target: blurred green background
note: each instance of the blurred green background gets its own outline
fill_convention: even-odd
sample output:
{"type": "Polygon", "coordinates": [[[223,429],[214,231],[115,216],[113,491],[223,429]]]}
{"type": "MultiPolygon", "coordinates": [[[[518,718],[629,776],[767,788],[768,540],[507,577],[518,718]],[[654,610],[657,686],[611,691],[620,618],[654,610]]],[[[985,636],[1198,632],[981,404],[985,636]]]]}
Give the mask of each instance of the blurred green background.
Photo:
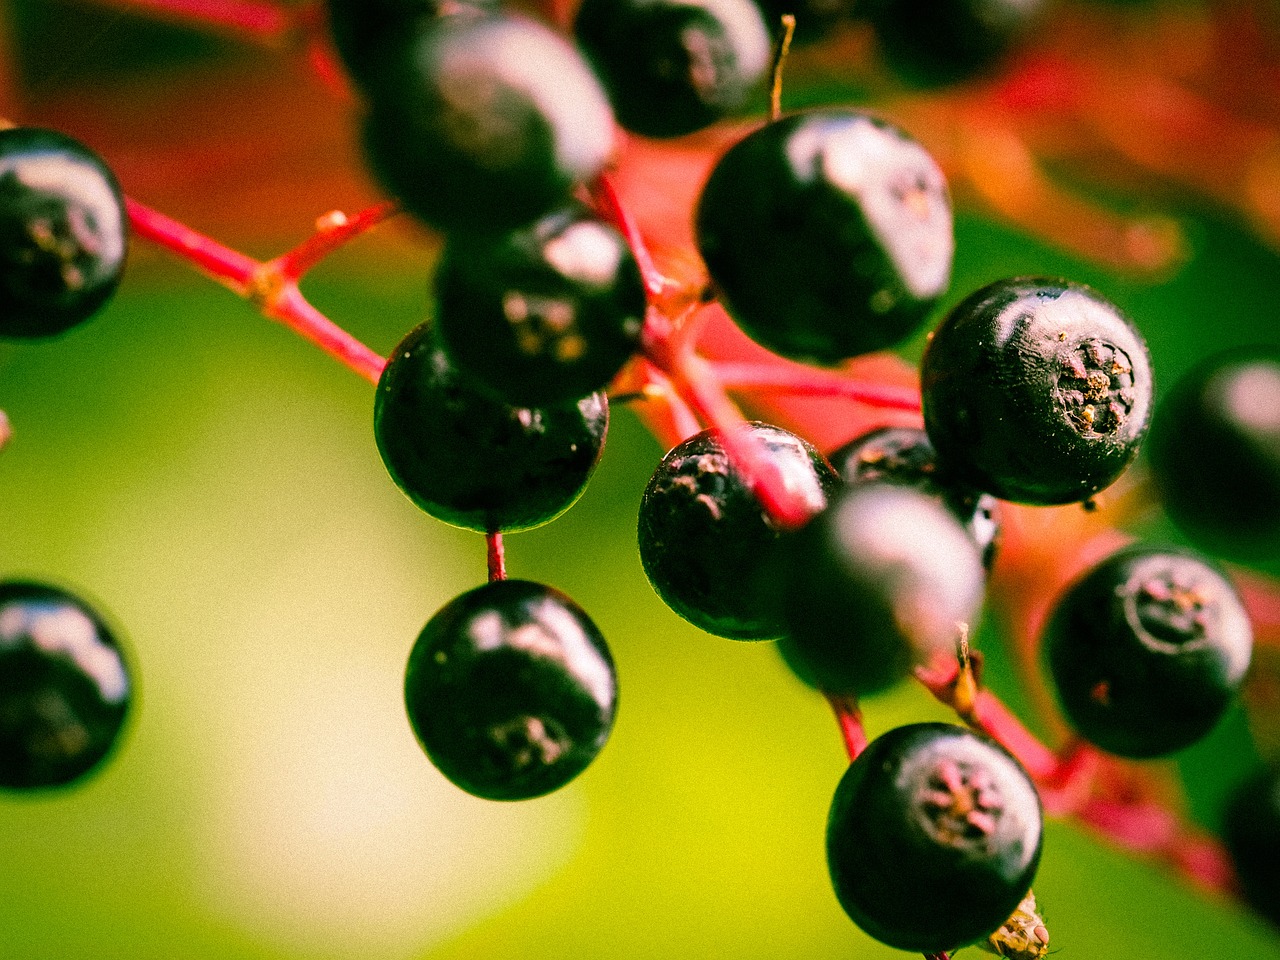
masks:
{"type": "MultiPolygon", "coordinates": [[[[434,771],[414,742],[400,703],[403,666],[413,640],[431,613],[485,576],[482,539],[422,516],[386,477],[372,440],[372,387],[182,265],[147,263],[95,321],[50,344],[0,346],[0,402],[16,433],[0,457],[0,575],[52,579],[96,599],[126,635],[140,693],[122,747],[101,775],[78,789],[31,798],[0,795],[0,960],[337,960],[722,957],[743,960],[905,956],[869,941],[839,911],[826,876],[822,839],[827,807],[846,760],[826,704],[789,677],[769,644],[739,644],[703,635],[665,609],[643,578],[633,536],[638,497],[662,451],[627,410],[616,410],[602,464],[581,502],[557,523],[507,540],[511,575],[550,582],[579,600],[606,633],[618,665],[622,701],[613,740],[583,777],[556,795],[519,805],[465,797],[434,771]]],[[[1095,284],[1131,312],[1148,337],[1161,385],[1213,350],[1240,343],[1280,340],[1280,259],[1218,213],[1182,201],[1195,256],[1177,276],[1155,285],[1112,277],[968,213],[960,218],[952,302],[987,280],[1018,273],[1058,273],[1095,284]]],[[[1068,825],[1051,824],[1036,890],[1058,951],[1068,958],[1280,957],[1280,938],[1233,904],[1208,898],[1068,825]]],[[[319,307],[384,353],[428,311],[426,252],[421,273],[386,272],[367,259],[338,257],[305,286],[319,307]]],[[[1258,761],[1236,714],[1182,760],[1197,817],[1212,825],[1225,789],[1258,761]]],[[[913,687],[865,703],[869,732],[946,714],[913,687]]],[[[993,684],[1016,702],[993,630],[985,630],[993,684]]]]}

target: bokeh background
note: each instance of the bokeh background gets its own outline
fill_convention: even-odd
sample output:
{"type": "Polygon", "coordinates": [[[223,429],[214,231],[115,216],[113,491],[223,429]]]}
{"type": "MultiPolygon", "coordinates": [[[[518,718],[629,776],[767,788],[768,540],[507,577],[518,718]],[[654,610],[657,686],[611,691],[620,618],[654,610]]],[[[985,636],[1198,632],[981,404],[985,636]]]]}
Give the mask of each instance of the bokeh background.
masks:
{"type": "MultiPolygon", "coordinates": [[[[36,345],[0,345],[0,402],[16,432],[0,456],[0,575],[49,579],[96,599],[126,637],[139,692],[121,749],[99,776],[77,789],[32,797],[0,796],[0,957],[4,960],[461,960],[465,958],[866,958],[903,956],[866,938],[839,911],[826,876],[822,837],[828,803],[847,761],[825,702],[790,678],[770,644],[738,644],[702,634],[666,610],[645,582],[634,541],[639,494],[663,451],[629,410],[615,409],[605,456],[583,499],[560,522],[507,540],[510,573],[559,586],[591,612],[611,644],[620,675],[621,709],[610,745],[580,780],[553,796],[516,805],[468,798],[435,773],[410,734],[400,698],[404,663],[417,632],[437,608],[484,577],[483,541],[421,515],[386,477],[372,440],[372,387],[187,267],[137,244],[126,283],[105,313],[64,338],[36,345]]],[[[6,111],[83,137],[117,166],[127,191],[261,257],[308,233],[311,217],[373,197],[354,160],[349,106],[316,107],[330,96],[292,53],[218,40],[90,4],[9,0],[6,111]]],[[[967,210],[960,211],[953,302],[985,281],[1017,273],[1060,274],[1094,284],[1131,312],[1147,336],[1162,386],[1213,350],[1248,342],[1280,342],[1280,258],[1223,208],[1168,190],[1153,201],[1184,222],[1192,256],[1180,270],[1156,280],[1117,276],[967,210]]],[[[1070,825],[1051,824],[1036,890],[1058,951],[1066,958],[1280,957],[1278,936],[1231,901],[1207,896],[1070,825]]],[[[428,312],[433,239],[396,224],[328,261],[303,287],[320,308],[383,353],[428,312]]],[[[1240,712],[1180,759],[1195,819],[1214,827],[1225,791],[1259,762],[1240,712]]],[[[947,714],[912,687],[867,701],[869,732],[947,714]]],[[[990,659],[989,681],[1016,706],[1024,700],[1001,656],[1002,640],[991,617],[978,640],[990,659]]],[[[1155,514],[1141,533],[1177,538],[1155,514]]]]}

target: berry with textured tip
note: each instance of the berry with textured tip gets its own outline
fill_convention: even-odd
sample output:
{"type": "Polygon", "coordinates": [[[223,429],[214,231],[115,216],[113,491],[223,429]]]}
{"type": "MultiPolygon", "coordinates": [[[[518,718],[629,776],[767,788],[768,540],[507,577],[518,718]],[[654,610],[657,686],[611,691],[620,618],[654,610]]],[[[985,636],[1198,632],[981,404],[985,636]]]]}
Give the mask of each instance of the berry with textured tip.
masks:
{"type": "Polygon", "coordinates": [[[526,224],[567,201],[572,187],[597,175],[613,151],[614,121],[605,93],[586,62],[573,46],[548,28],[519,16],[496,14],[420,21],[397,42],[369,87],[370,108],[364,124],[364,142],[372,170],[387,191],[423,222],[447,231],[498,229],[526,224]]]}
{"type": "Polygon", "coordinates": [[[850,110],[826,109],[789,116],[761,127],[732,147],[717,163],[697,204],[697,244],[728,311],[750,337],[784,356],[830,363],[897,344],[913,333],[948,286],[954,250],[952,211],[945,178],[932,157],[905,132],[876,118],[850,110]]]}
{"type": "Polygon", "coordinates": [[[585,612],[567,596],[547,586],[522,580],[497,580],[460,595],[433,616],[417,639],[410,656],[405,679],[405,700],[411,727],[433,763],[450,781],[473,795],[495,800],[518,800],[540,796],[566,785],[596,757],[608,738],[615,715],[617,688],[614,666],[603,637],[585,612]]]}
{"type": "MultiPolygon", "coordinates": [[[[639,512],[638,537],[641,562],[652,586],[673,611],[707,632],[737,640],[777,638],[783,629],[774,609],[767,603],[759,581],[779,547],[781,534],[731,463],[715,432],[707,430],[679,444],[664,457],[645,488],[639,512]]],[[[757,422],[748,427],[766,450],[788,490],[817,513],[838,486],[838,477],[820,454],[804,440],[780,428],[757,422]]]]}
{"type": "Polygon", "coordinates": [[[863,695],[886,689],[937,653],[951,650],[963,626],[974,623],[982,603],[986,579],[979,551],[954,515],[934,497],[914,489],[882,483],[849,484],[832,497],[826,509],[801,529],[788,535],[771,578],[785,631],[778,648],[787,664],[805,682],[830,694],[863,695]]]}
{"type": "Polygon", "coordinates": [[[1233,699],[1252,658],[1252,629],[1241,601],[1225,577],[1205,561],[1186,552],[1137,545],[1113,554],[1068,588],[1053,611],[1044,635],[1044,654],[1057,695],[1071,724],[1085,739],[1111,753],[1134,758],[1162,756],[1192,744],[1210,732],[1233,699]]]}
{"type": "Polygon", "coordinates": [[[1114,305],[1086,286],[1056,279],[1014,278],[993,282],[959,303],[935,330],[922,360],[922,392],[925,426],[943,467],[961,482],[1006,500],[1043,505],[1083,501],[1112,483],[1135,458],[1151,417],[1153,379],[1146,344],[1130,320],[1114,305]]]}
{"type": "Polygon", "coordinates": [[[394,482],[424,511],[450,524],[483,532],[527,530],[545,523],[562,514],[578,499],[596,465],[608,430],[608,404],[604,394],[593,394],[577,402],[533,408],[507,406],[470,384],[452,365],[426,323],[412,331],[394,351],[380,379],[375,398],[374,427],[379,452],[394,482]]]}
{"type": "Polygon", "coordinates": [[[1153,476],[1162,502],[1170,517],[1196,544],[1214,553],[1244,561],[1280,556],[1280,347],[1255,346],[1234,350],[1212,357],[1179,381],[1156,409],[1147,448],[1153,476]]]}
{"type": "Polygon", "coordinates": [[[58,132],[36,128],[17,127],[0,130],[0,338],[39,338],[61,334],[94,315],[114,292],[122,276],[127,250],[127,217],[118,181],[99,156],[77,141],[58,132]]]}
{"type": "Polygon", "coordinates": [[[577,207],[550,214],[529,227],[502,233],[451,236],[436,274],[437,318],[441,340],[458,369],[509,404],[532,405],[573,401],[606,387],[638,348],[646,307],[645,289],[636,261],[623,237],[612,227],[577,207]]]}
{"type": "Polygon", "coordinates": [[[15,790],[60,787],[82,780],[101,765],[116,744],[129,712],[133,686],[129,669],[115,636],[95,610],[62,589],[33,582],[11,581],[0,583],[0,787],[15,790]]]}
{"type": "Polygon", "coordinates": [[[924,430],[912,427],[884,427],[869,432],[850,441],[831,454],[830,460],[843,479],[855,483],[880,481],[914,487],[939,498],[959,519],[982,553],[984,567],[990,569],[996,553],[1000,529],[997,502],[991,495],[969,490],[952,482],[938,464],[936,454],[924,430]]]}
{"type": "Polygon", "coordinates": [[[770,37],[754,0],[583,0],[574,23],[576,37],[604,83],[620,125],[633,132],[652,137],[674,137],[700,130],[741,108],[768,71],[770,63],[770,37]]]}
{"type": "Polygon", "coordinates": [[[919,723],[894,729],[873,741],[851,765],[836,790],[827,825],[828,864],[837,899],[854,922],[869,935],[897,949],[935,954],[983,939],[998,929],[1021,903],[1033,881],[1042,850],[1042,810],[1036,789],[1019,763],[994,741],[958,726],[940,723],[919,723]]]}

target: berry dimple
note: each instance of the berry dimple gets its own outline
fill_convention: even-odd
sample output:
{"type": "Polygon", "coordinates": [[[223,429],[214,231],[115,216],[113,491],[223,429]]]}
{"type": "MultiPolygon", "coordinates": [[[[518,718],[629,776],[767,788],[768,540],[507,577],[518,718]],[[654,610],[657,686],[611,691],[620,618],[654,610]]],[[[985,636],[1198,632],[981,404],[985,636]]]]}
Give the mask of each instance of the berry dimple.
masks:
{"type": "Polygon", "coordinates": [[[1133,363],[1122,349],[1101,339],[1089,338],[1061,357],[1057,381],[1057,390],[1067,418],[1083,437],[1098,437],[1113,435],[1120,431],[1135,406],[1133,363]]]}

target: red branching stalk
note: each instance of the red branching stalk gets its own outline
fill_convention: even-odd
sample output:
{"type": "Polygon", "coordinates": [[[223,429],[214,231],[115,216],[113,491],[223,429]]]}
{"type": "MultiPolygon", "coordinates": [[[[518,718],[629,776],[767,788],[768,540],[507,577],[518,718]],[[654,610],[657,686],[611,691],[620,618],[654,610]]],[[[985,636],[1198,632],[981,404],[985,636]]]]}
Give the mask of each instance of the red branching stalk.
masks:
{"type": "Polygon", "coordinates": [[[592,185],[592,194],[601,213],[618,228],[626,240],[637,262],[648,294],[652,298],[660,297],[667,289],[668,282],[659,271],[654,263],[638,224],[622,202],[609,174],[601,174],[592,185]]]}
{"type": "Polygon", "coordinates": [[[380,205],[337,226],[322,230],[313,238],[274,260],[263,263],[237,252],[133,199],[125,200],[132,231],[183,258],[237,294],[255,303],[264,315],[276,319],[376,385],[387,361],[332,322],[306,300],[296,284],[303,272],[341,244],[385,218],[389,211],[380,205]]]}
{"type": "Polygon", "coordinates": [[[272,45],[280,44],[296,26],[295,12],[281,4],[263,0],[96,0],[101,4],[153,16],[158,19],[164,19],[203,27],[212,31],[226,33],[251,41],[272,45]]]}
{"type": "Polygon", "coordinates": [[[507,575],[505,561],[505,547],[502,533],[494,531],[486,534],[488,578],[490,582],[506,579],[507,575]]]}
{"type": "Polygon", "coordinates": [[[850,762],[854,761],[868,745],[868,739],[866,735],[857,701],[854,697],[825,693],[825,695],[836,717],[850,762]]]}
{"type": "Polygon", "coordinates": [[[315,233],[291,250],[272,261],[283,278],[296,281],[330,254],[351,240],[397,213],[399,209],[395,202],[383,202],[367,208],[352,216],[348,216],[340,211],[331,211],[317,220],[315,233]]]}
{"type": "Polygon", "coordinates": [[[12,436],[12,428],[9,419],[4,411],[0,410],[0,449],[3,449],[12,436]]]}
{"type": "Polygon", "coordinates": [[[909,388],[852,379],[838,373],[785,362],[769,365],[725,361],[715,363],[715,370],[724,388],[730,391],[748,392],[753,391],[799,395],[840,397],[881,408],[917,412],[922,408],[919,391],[909,388]]]}

